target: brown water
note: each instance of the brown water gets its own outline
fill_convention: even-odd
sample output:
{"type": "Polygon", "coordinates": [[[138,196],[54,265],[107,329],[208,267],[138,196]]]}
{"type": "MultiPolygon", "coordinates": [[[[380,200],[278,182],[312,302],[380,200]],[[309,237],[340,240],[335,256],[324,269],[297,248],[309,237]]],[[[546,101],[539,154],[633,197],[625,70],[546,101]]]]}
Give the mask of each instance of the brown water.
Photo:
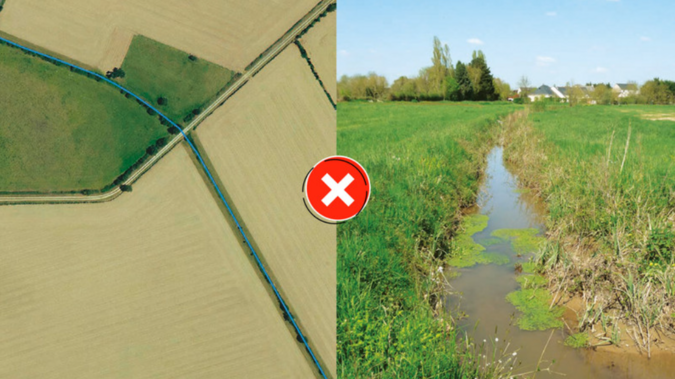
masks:
{"type": "MultiPolygon", "coordinates": [[[[491,342],[498,338],[497,346],[502,347],[509,341],[508,355],[517,350],[517,358],[520,363],[514,370],[514,375],[533,371],[541,357],[540,367],[551,369],[536,374],[536,378],[633,378],[675,378],[675,355],[665,354],[653,356],[651,360],[634,353],[618,353],[601,350],[575,349],[564,346],[563,342],[568,334],[563,330],[555,330],[545,351],[544,350],[552,331],[521,331],[515,324],[516,309],[504,299],[508,293],[519,289],[514,268],[515,263],[527,261],[528,257],[518,257],[508,242],[487,247],[487,251],[507,254],[511,259],[511,263],[500,266],[492,264],[475,266],[458,270],[461,275],[451,280],[445,302],[449,312],[456,317],[459,310],[468,316],[459,321],[459,326],[478,342],[485,340],[491,342]]],[[[518,191],[517,183],[503,163],[502,148],[498,147],[491,152],[488,158],[487,175],[478,201],[479,213],[489,216],[488,228],[472,236],[476,241],[489,237],[493,230],[507,228],[536,228],[543,231],[543,207],[532,197],[518,191]]],[[[632,343],[627,336],[622,336],[621,344],[632,343]]]]}

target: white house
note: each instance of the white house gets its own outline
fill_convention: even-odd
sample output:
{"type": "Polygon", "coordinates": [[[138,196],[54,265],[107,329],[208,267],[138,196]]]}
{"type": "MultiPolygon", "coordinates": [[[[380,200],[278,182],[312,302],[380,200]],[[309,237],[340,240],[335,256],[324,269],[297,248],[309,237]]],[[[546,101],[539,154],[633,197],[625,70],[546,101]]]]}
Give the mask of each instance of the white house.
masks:
{"type": "Polygon", "coordinates": [[[545,85],[543,85],[538,88],[532,93],[528,95],[529,99],[534,102],[535,101],[544,98],[549,98],[555,95],[549,86],[545,85]]]}
{"type": "Polygon", "coordinates": [[[639,93],[638,89],[636,84],[632,83],[616,83],[612,88],[613,91],[617,93],[619,98],[624,98],[639,93]]]}
{"type": "Polygon", "coordinates": [[[528,96],[532,102],[544,98],[556,98],[561,100],[566,101],[567,97],[567,87],[558,87],[554,86],[542,85],[529,95],[528,96]]]}

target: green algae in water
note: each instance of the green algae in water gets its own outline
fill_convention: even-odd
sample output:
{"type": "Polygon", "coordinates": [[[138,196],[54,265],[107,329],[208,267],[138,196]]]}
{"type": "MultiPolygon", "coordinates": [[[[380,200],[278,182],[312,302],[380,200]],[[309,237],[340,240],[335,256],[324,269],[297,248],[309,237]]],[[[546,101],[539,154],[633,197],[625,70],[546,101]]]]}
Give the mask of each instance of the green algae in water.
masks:
{"type": "Polygon", "coordinates": [[[454,238],[454,242],[453,257],[448,260],[448,265],[459,268],[471,267],[477,264],[489,264],[491,263],[501,265],[510,263],[510,259],[506,255],[497,253],[486,253],[484,246],[475,242],[471,236],[487,228],[489,217],[485,215],[475,214],[464,217],[460,229],[463,231],[454,238]]]}
{"type": "Polygon", "coordinates": [[[556,306],[549,309],[549,305],[551,301],[551,296],[545,288],[530,288],[523,289],[509,293],[505,299],[515,306],[517,310],[521,312],[517,322],[520,329],[525,330],[544,330],[552,328],[559,328],[563,326],[561,318],[564,311],[562,307],[556,306]]]}
{"type": "Polygon", "coordinates": [[[582,332],[580,333],[572,334],[565,339],[564,344],[567,346],[574,348],[583,348],[589,346],[589,337],[587,333],[582,332]]]}
{"type": "Polygon", "coordinates": [[[498,244],[502,243],[505,241],[503,239],[495,237],[491,237],[489,238],[485,238],[478,241],[479,244],[485,247],[489,247],[498,244]]]}
{"type": "Polygon", "coordinates": [[[506,240],[510,240],[514,251],[517,253],[522,254],[532,253],[536,252],[545,240],[545,237],[537,236],[539,230],[532,228],[528,228],[526,229],[502,229],[496,230],[491,233],[492,236],[506,240]]]}

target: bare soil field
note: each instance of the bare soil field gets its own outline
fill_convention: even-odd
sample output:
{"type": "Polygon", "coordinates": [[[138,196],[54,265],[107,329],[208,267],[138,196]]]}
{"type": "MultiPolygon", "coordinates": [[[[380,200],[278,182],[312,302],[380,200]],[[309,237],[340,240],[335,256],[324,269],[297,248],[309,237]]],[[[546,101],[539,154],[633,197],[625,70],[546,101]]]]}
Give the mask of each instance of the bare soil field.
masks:
{"type": "Polygon", "coordinates": [[[337,97],[336,60],[336,12],[330,12],[317,23],[300,39],[303,46],[307,51],[309,56],[326,89],[335,102],[337,97]]]}
{"type": "Polygon", "coordinates": [[[253,60],[280,37],[317,4],[318,0],[277,1],[255,0],[242,1],[234,0],[207,0],[196,2],[189,2],[177,0],[125,0],[115,1],[93,0],[11,0],[6,2],[4,9],[0,14],[0,30],[55,52],[106,71],[121,65],[134,33],[140,34],[230,69],[241,72],[253,60]]]}
{"type": "Polygon", "coordinates": [[[305,378],[314,376],[314,370],[280,313],[243,249],[238,237],[234,234],[183,146],[178,146],[135,185],[133,191],[110,203],[87,205],[0,206],[0,330],[0,378],[224,378],[237,377],[260,378],[305,378]]]}
{"type": "Polygon", "coordinates": [[[211,115],[197,130],[197,136],[224,186],[258,246],[272,273],[310,342],[315,347],[329,371],[335,376],[336,331],[336,227],[319,222],[304,207],[301,190],[303,181],[309,169],[321,159],[336,153],[336,113],[296,46],[292,46],[286,49],[225,104],[211,115]]]}

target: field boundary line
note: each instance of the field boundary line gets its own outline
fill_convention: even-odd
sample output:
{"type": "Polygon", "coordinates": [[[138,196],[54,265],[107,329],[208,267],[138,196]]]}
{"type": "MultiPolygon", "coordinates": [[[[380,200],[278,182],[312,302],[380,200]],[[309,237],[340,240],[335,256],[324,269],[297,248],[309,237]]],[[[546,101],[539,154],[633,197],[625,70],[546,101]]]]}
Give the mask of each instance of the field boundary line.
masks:
{"type": "Polygon", "coordinates": [[[311,60],[307,51],[302,44],[299,39],[296,39],[295,43],[300,51],[302,57],[304,54],[304,59],[309,67],[316,80],[319,84],[334,109],[337,109],[336,104],[329,93],[324,85],[322,80],[320,76],[316,70],[314,65],[311,60]]]}

